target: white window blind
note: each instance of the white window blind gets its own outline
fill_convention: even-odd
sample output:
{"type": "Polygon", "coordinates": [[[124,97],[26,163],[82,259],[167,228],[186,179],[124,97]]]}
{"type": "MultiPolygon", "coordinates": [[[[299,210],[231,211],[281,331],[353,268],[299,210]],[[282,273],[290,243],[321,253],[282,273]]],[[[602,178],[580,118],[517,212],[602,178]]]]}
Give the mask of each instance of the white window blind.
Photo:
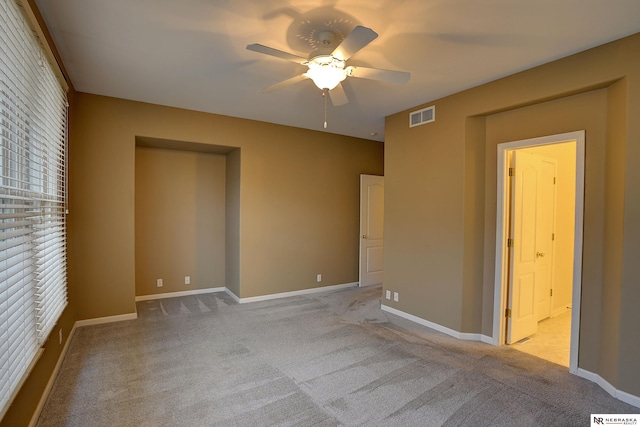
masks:
{"type": "Polygon", "coordinates": [[[66,147],[67,111],[66,90],[61,84],[22,8],[15,0],[0,0],[0,252],[0,418],[2,417],[67,303],[66,242],[66,147]]]}

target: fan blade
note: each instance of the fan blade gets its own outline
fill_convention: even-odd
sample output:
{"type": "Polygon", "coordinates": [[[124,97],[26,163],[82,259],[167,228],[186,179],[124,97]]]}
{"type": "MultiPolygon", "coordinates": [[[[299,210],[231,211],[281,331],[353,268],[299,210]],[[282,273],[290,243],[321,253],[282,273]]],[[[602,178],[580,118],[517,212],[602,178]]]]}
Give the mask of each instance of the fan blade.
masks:
{"type": "Polygon", "coordinates": [[[333,106],[340,106],[348,103],[348,99],[341,82],[333,89],[328,92],[333,106]]]}
{"type": "Polygon", "coordinates": [[[250,44],[246,46],[246,49],[252,51],[272,56],[282,59],[298,63],[304,65],[308,62],[308,60],[299,56],[276,49],[259,44],[250,44]]]}
{"type": "Polygon", "coordinates": [[[267,87],[261,90],[261,92],[266,93],[270,93],[287,86],[292,85],[301,81],[308,79],[308,78],[305,74],[301,74],[280,82],[267,87]]]}
{"type": "Polygon", "coordinates": [[[378,37],[378,34],[369,28],[361,26],[356,26],[352,32],[340,43],[332,53],[331,56],[340,60],[345,61],[378,37]]]}
{"type": "Polygon", "coordinates": [[[385,81],[398,84],[403,84],[408,82],[410,78],[410,73],[401,71],[388,70],[353,66],[347,67],[348,76],[353,77],[385,81]]]}

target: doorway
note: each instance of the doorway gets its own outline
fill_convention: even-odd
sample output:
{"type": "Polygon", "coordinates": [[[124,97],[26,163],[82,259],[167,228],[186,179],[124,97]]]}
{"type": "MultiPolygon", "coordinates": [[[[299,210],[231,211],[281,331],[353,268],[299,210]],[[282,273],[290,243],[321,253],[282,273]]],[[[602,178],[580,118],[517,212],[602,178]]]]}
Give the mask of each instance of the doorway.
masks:
{"type": "MultiPolygon", "coordinates": [[[[496,253],[496,276],[494,302],[494,341],[495,345],[514,344],[526,352],[535,354],[534,347],[542,345],[540,356],[557,354],[559,341],[558,328],[570,326],[569,351],[568,365],[571,372],[577,371],[577,361],[580,301],[583,201],[584,171],[584,131],[498,144],[498,171],[496,253]],[[543,348],[546,335],[555,347],[543,348]],[[523,185],[528,188],[524,197],[515,191],[523,191],[523,185]],[[549,178],[559,181],[549,186],[549,178]],[[549,198],[549,193],[556,193],[557,197],[549,198]],[[513,162],[520,165],[513,169],[513,162]]],[[[558,363],[557,356],[551,360],[558,363]]]]}

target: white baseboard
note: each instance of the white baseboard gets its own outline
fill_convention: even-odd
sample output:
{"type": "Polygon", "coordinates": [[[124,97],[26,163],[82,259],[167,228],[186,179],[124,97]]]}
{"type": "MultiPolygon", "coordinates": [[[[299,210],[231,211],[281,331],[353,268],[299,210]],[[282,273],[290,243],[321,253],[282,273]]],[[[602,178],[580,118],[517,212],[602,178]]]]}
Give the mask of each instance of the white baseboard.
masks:
{"type": "Polygon", "coordinates": [[[137,313],[129,313],[127,314],[96,318],[81,320],[75,322],[74,328],[79,327],[110,323],[137,319],[137,313]]]}
{"type": "Polygon", "coordinates": [[[43,408],[47,400],[66,354],[76,329],[75,322],[72,328],[60,354],[56,364],[44,389],[40,399],[35,409],[31,419],[28,425],[29,427],[33,427],[36,425],[43,408]]]}
{"type": "Polygon", "coordinates": [[[426,320],[421,318],[382,304],[381,305],[382,310],[427,327],[461,340],[474,341],[480,341],[489,344],[493,344],[495,340],[491,337],[482,334],[474,333],[462,333],[435,323],[426,320]]]}
{"type": "Polygon", "coordinates": [[[606,380],[599,375],[581,368],[578,368],[575,374],[580,377],[595,383],[606,391],[612,396],[617,399],[636,407],[640,408],[640,397],[631,394],[617,389],[606,380]]]}
{"type": "Polygon", "coordinates": [[[482,340],[482,335],[478,333],[459,333],[459,339],[469,341],[476,341],[481,342],[482,340]]]}
{"type": "Polygon", "coordinates": [[[640,397],[631,394],[620,390],[617,390],[616,394],[616,398],[622,401],[638,408],[640,408],[640,397]]]}
{"type": "Polygon", "coordinates": [[[227,288],[225,288],[225,292],[234,299],[237,303],[241,303],[241,301],[239,297],[229,289],[227,288]]]}
{"type": "Polygon", "coordinates": [[[498,340],[493,337],[492,337],[482,334],[481,337],[481,342],[492,345],[497,346],[498,344],[498,340]]]}
{"type": "Polygon", "coordinates": [[[553,318],[561,315],[570,310],[567,305],[567,307],[563,307],[553,310],[550,317],[553,318]]]}
{"type": "Polygon", "coordinates": [[[480,341],[480,334],[465,334],[435,323],[429,321],[422,318],[388,306],[389,305],[379,304],[382,310],[411,321],[418,324],[458,339],[463,340],[480,341]]]}
{"type": "Polygon", "coordinates": [[[185,296],[200,294],[220,292],[225,292],[234,299],[237,303],[249,303],[276,299],[311,294],[321,292],[325,292],[358,286],[358,282],[327,286],[287,292],[265,295],[253,297],[241,298],[226,287],[211,288],[156,294],[136,296],[135,299],[136,302],[142,301],[185,296]]]}
{"type": "Polygon", "coordinates": [[[219,287],[215,288],[207,288],[173,292],[147,295],[135,296],[135,302],[168,298],[195,295],[211,293],[220,292],[224,292],[228,289],[224,287],[219,287]]]}
{"type": "Polygon", "coordinates": [[[234,294],[230,290],[226,289],[227,293],[239,303],[247,303],[264,301],[295,296],[305,295],[322,292],[333,291],[341,289],[354,287],[358,286],[358,282],[353,282],[351,283],[327,286],[287,292],[244,298],[240,298],[234,294]]]}

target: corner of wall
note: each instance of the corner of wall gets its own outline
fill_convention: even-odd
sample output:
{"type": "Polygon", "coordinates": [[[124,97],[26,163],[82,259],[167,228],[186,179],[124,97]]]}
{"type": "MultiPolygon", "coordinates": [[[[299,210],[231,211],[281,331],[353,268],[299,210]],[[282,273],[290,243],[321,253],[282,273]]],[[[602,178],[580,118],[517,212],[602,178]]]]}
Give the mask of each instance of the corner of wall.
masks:
{"type": "Polygon", "coordinates": [[[483,284],[484,265],[487,254],[484,247],[485,221],[485,174],[486,118],[482,116],[474,116],[465,118],[464,165],[464,237],[463,260],[463,283],[461,307],[461,330],[478,332],[483,330],[482,326],[484,321],[483,310],[485,306],[485,290],[483,284]]]}

